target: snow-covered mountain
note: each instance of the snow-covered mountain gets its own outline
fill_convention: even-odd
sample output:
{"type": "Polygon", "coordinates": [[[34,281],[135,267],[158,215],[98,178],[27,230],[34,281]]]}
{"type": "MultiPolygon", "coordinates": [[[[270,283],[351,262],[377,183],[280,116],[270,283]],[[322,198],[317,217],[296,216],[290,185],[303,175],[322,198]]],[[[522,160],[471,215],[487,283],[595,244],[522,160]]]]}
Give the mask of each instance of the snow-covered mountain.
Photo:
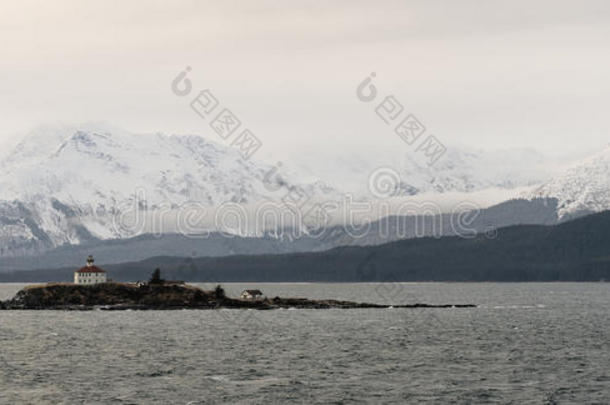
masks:
{"type": "Polygon", "coordinates": [[[209,141],[199,136],[181,136],[157,134],[135,134],[115,129],[98,128],[68,128],[37,130],[23,140],[0,164],[0,255],[15,255],[41,251],[64,244],[76,244],[91,239],[124,238],[147,232],[172,232],[172,229],[151,229],[160,218],[153,213],[166,213],[188,207],[202,209],[219,206],[224,203],[235,203],[246,206],[268,201],[280,203],[291,186],[297,186],[312,196],[326,195],[337,199],[337,192],[321,182],[300,184],[283,173],[280,185],[265,183],[265,176],[273,167],[264,164],[242,159],[238,150],[209,141]],[[122,221],[117,227],[117,217],[126,221],[139,219],[121,216],[126,212],[145,212],[150,219],[145,227],[126,227],[122,221]]]}
{"type": "MultiPolygon", "coordinates": [[[[371,189],[371,177],[379,167],[391,168],[399,176],[391,179],[389,196],[393,200],[416,198],[432,199],[450,194],[466,195],[470,202],[480,190],[498,189],[511,191],[507,195],[490,202],[487,206],[512,198],[512,190],[540,183],[548,178],[552,166],[547,159],[532,150],[519,150],[488,152],[452,148],[431,168],[414,153],[397,153],[392,156],[382,155],[359,156],[350,154],[325,156],[322,149],[310,160],[305,152],[297,159],[273,166],[253,159],[244,160],[236,148],[196,135],[135,134],[105,125],[89,124],[73,127],[42,127],[32,132],[0,161],[0,257],[37,254],[59,246],[80,244],[86,241],[132,238],[138,235],[180,232],[197,233],[224,230],[217,222],[218,207],[235,204],[246,210],[271,202],[279,206],[299,196],[288,196],[290,190],[301,190],[311,197],[310,206],[317,201],[341,201],[348,192],[360,200],[383,201],[371,189]]],[[[260,236],[274,227],[257,224],[246,232],[235,232],[247,236],[260,236]]],[[[337,215],[334,222],[325,225],[340,225],[343,217],[337,215]]],[[[224,219],[241,215],[233,209],[224,219]]],[[[255,215],[247,219],[256,221],[261,217],[255,215]]]]}
{"type": "Polygon", "coordinates": [[[528,197],[556,198],[558,202],[558,214],[560,218],[566,219],[581,215],[610,209],[610,144],[599,152],[570,166],[565,172],[542,185],[534,190],[528,197]]]}
{"type": "Polygon", "coordinates": [[[459,146],[448,146],[446,153],[431,167],[423,154],[407,149],[398,149],[393,152],[374,150],[365,156],[352,153],[345,156],[337,157],[334,151],[323,149],[312,151],[303,151],[298,155],[292,156],[287,165],[303,176],[307,176],[312,179],[321,178],[332,184],[339,184],[351,191],[369,195],[370,179],[378,169],[388,168],[395,172],[392,180],[395,190],[388,193],[393,196],[401,196],[446,193],[469,193],[494,188],[507,190],[539,185],[550,179],[559,172],[561,163],[532,149],[521,148],[490,150],[482,150],[459,146]]]}

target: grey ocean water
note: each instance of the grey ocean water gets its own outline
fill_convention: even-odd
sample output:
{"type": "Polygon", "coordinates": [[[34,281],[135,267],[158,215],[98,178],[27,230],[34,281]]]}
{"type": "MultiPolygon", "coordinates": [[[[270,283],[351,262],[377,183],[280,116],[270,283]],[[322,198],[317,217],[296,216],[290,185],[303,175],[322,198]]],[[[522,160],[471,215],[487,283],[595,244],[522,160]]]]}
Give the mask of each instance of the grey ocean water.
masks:
{"type": "MultiPolygon", "coordinates": [[[[212,403],[475,403],[553,404],[610,403],[610,283],[476,283],[406,283],[402,284],[225,284],[229,293],[236,294],[244,287],[259,288],[268,295],[334,298],[383,303],[476,303],[477,309],[291,310],[263,311],[229,310],[207,311],[201,310],[104,312],[0,311],[0,404],[30,403],[204,404],[212,403]]],[[[0,284],[0,299],[9,298],[24,285],[0,284]]]]}

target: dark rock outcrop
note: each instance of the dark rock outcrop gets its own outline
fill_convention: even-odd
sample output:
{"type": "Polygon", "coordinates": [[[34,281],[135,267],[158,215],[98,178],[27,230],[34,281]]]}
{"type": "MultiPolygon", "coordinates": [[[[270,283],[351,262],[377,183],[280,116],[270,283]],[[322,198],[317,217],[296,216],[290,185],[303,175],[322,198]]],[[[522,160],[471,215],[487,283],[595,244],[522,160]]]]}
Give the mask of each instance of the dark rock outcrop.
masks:
{"type": "Polygon", "coordinates": [[[235,299],[220,295],[213,291],[208,291],[185,284],[149,284],[139,285],[123,283],[108,283],[92,285],[57,284],[29,286],[18,292],[13,299],[0,303],[0,309],[31,309],[81,310],[100,309],[105,310],[144,309],[200,309],[233,308],[269,309],[284,308],[322,309],[333,308],[423,308],[474,307],[474,305],[434,305],[422,304],[400,305],[386,305],[333,300],[314,300],[303,298],[284,298],[276,297],[272,299],[252,300],[235,299]]]}

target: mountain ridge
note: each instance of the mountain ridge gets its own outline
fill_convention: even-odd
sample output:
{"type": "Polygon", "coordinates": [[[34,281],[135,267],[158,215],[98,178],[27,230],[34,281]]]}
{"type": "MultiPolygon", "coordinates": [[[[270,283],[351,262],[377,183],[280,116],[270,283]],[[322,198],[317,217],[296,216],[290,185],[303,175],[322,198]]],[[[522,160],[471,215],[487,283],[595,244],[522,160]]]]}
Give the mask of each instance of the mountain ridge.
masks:
{"type": "MultiPolygon", "coordinates": [[[[128,281],[143,279],[153,268],[160,267],[168,278],[207,283],[228,282],[386,282],[431,281],[591,281],[610,280],[610,210],[555,225],[515,225],[499,229],[494,233],[479,233],[471,237],[448,236],[439,238],[429,237],[401,240],[375,246],[341,246],[321,252],[307,252],[273,255],[238,255],[222,257],[179,257],[159,256],[140,261],[105,266],[115,280],[128,281]]],[[[63,269],[0,273],[0,281],[61,281],[69,279],[75,267],[63,269]]]]}
{"type": "MultiPolygon", "coordinates": [[[[65,245],[75,246],[98,240],[128,239],[138,235],[181,232],[194,233],[222,231],[211,214],[198,222],[192,220],[205,211],[209,214],[221,205],[236,204],[248,210],[269,202],[284,207],[293,189],[312,197],[307,209],[319,202],[335,203],[351,193],[336,186],[352,186],[340,176],[330,182],[297,165],[297,169],[243,159],[237,150],[196,135],[134,134],[116,127],[96,123],[55,128],[43,127],[34,131],[0,161],[0,257],[24,257],[40,255],[65,245]]],[[[421,164],[409,154],[398,154],[398,159],[383,167],[367,164],[368,160],[347,156],[340,159],[361,186],[353,195],[356,201],[364,201],[373,206],[386,203],[400,203],[414,197],[428,198],[431,202],[449,197],[450,193],[459,193],[453,199],[473,200],[475,191],[498,187],[510,194],[516,187],[536,185],[546,174],[528,174],[528,167],[543,167],[546,161],[534,151],[493,152],[467,151],[449,147],[445,157],[433,168],[421,164]]],[[[246,232],[234,231],[243,237],[261,236],[277,227],[257,223],[246,232]]],[[[337,215],[332,223],[322,223],[326,227],[341,226],[344,218],[337,215]]],[[[318,159],[329,164],[337,164],[334,159],[318,159]]],[[[371,239],[371,243],[385,242],[371,239]]],[[[306,229],[306,224],[295,224],[306,229]]]]}

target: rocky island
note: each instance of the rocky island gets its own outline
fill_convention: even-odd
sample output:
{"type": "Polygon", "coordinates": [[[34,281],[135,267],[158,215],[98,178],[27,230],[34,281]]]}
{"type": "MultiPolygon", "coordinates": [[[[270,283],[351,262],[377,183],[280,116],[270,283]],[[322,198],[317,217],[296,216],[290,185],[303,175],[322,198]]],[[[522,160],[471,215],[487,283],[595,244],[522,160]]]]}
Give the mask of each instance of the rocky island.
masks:
{"type": "Polygon", "coordinates": [[[335,300],[317,300],[302,298],[280,298],[241,299],[227,297],[222,287],[217,286],[215,290],[205,290],[188,284],[168,283],[145,283],[141,284],[129,283],[108,282],[90,285],[83,285],[64,283],[57,283],[29,286],[19,291],[14,298],[0,303],[0,309],[11,310],[90,310],[94,309],[107,310],[154,310],[240,308],[264,310],[283,308],[317,309],[340,308],[348,309],[355,308],[472,308],[476,305],[464,304],[456,304],[433,305],[427,304],[388,305],[335,300]]]}

